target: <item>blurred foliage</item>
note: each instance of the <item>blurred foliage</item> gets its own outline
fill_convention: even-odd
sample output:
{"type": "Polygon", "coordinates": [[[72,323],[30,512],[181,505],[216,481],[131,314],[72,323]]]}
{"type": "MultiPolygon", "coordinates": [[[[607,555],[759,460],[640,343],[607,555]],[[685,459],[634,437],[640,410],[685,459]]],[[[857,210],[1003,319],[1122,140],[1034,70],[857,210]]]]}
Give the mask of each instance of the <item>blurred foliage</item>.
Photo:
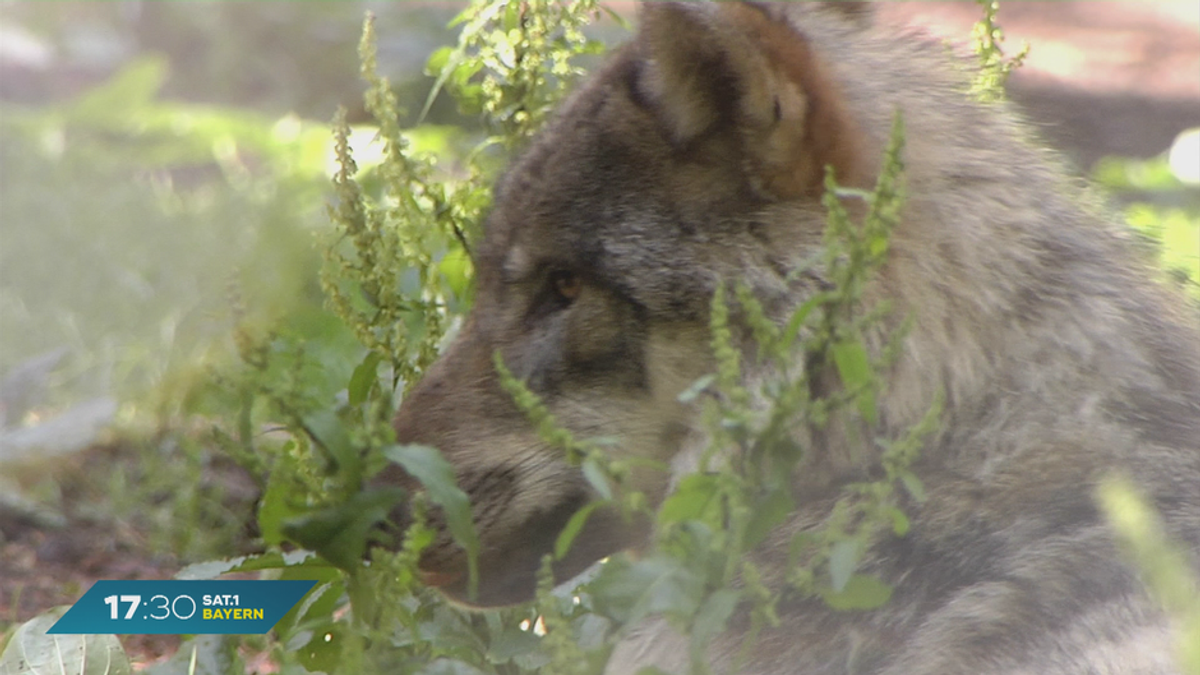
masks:
{"type": "Polygon", "coordinates": [[[1129,556],[1137,565],[1148,588],[1171,616],[1178,632],[1175,642],[1183,672],[1192,675],[1200,675],[1200,582],[1189,566],[1188,554],[1168,538],[1161,516],[1131,481],[1120,475],[1107,477],[1098,487],[1096,493],[1097,500],[1129,556]]]}
{"type": "Polygon", "coordinates": [[[335,364],[352,340],[338,321],[320,309],[321,293],[314,276],[320,260],[312,245],[313,230],[325,226],[320,204],[325,193],[329,148],[326,127],[289,116],[278,118],[239,109],[164,100],[160,92],[170,73],[162,59],[147,57],[132,61],[108,81],[61,102],[38,105],[5,104],[0,111],[0,156],[6,180],[0,181],[0,373],[51,348],[66,347],[73,357],[50,376],[47,399],[36,402],[34,421],[88,396],[117,396],[121,401],[127,443],[140,442],[127,425],[149,430],[175,429],[171,434],[149,434],[138,462],[117,462],[95,482],[109,487],[113,515],[133,518],[145,528],[148,550],[191,558],[210,556],[244,539],[246,512],[231,502],[229,462],[213,456],[211,446],[187,431],[187,415],[226,413],[229,403],[196,385],[210,381],[210,370],[234,362],[230,330],[235,322],[291,325],[318,339],[319,374],[340,375],[335,364]]]}
{"type": "Polygon", "coordinates": [[[972,40],[975,52],[979,60],[979,70],[973,79],[971,87],[971,94],[982,101],[989,102],[1002,101],[1006,97],[1005,84],[1013,71],[1020,67],[1031,49],[1027,43],[1012,57],[1006,56],[1003,46],[1005,40],[1004,33],[996,21],[1000,3],[996,0],[973,0],[983,9],[983,17],[973,25],[972,40]]]}
{"type": "MultiPolygon", "coordinates": [[[[364,11],[378,7],[385,37],[380,47],[384,71],[402,76],[395,81],[406,100],[419,100],[429,88],[420,70],[429,52],[453,37],[445,24],[455,10],[432,2],[402,6],[382,0],[344,0],[312,3],[260,2],[191,3],[132,0],[104,3],[65,0],[52,2],[17,2],[0,5],[0,17],[21,25],[51,54],[50,75],[9,69],[0,89],[8,99],[46,101],[70,95],[80,82],[103,80],[134,54],[159,54],[170,64],[171,76],[162,93],[171,99],[253,108],[276,116],[292,112],[307,118],[328,119],[339,104],[360,99],[355,80],[345,77],[358,66],[354,52],[344,48],[356,40],[364,11]]],[[[428,119],[459,124],[470,121],[456,115],[449,100],[434,110],[428,119]]],[[[356,122],[366,118],[360,108],[350,115],[356,122]]],[[[420,110],[409,110],[409,123],[420,110]]]]}
{"type": "Polygon", "coordinates": [[[429,72],[437,74],[438,80],[426,104],[427,109],[442,87],[446,86],[465,114],[482,114],[492,136],[489,140],[510,148],[524,141],[541,127],[553,106],[566,92],[568,85],[584,72],[578,57],[602,53],[603,43],[586,36],[583,30],[603,10],[623,24],[619,16],[604,8],[598,0],[574,0],[567,2],[552,0],[529,0],[525,2],[475,2],[450,25],[462,25],[457,46],[442,48],[432,53],[428,63],[429,72]]]}
{"type": "Polygon", "coordinates": [[[369,86],[365,107],[379,122],[378,136],[382,144],[382,161],[365,180],[378,183],[378,194],[368,194],[358,179],[358,163],[351,157],[350,132],[343,110],[333,123],[338,169],[333,177],[338,205],[331,210],[338,236],[346,245],[329,248],[321,281],[332,309],[355,331],[363,345],[386,360],[394,375],[393,388],[400,380],[411,384],[434,359],[447,317],[461,313],[469,300],[471,274],[466,231],[474,226],[490,197],[477,181],[437,180],[434,175],[435,158],[416,149],[398,125],[397,100],[387,81],[377,73],[377,53],[372,21],[367,22],[360,49],[363,76],[369,86]]]}
{"type": "MultiPolygon", "coordinates": [[[[1092,171],[1093,180],[1111,191],[1125,206],[1125,215],[1129,224],[1144,237],[1158,265],[1167,272],[1168,276],[1200,303],[1200,191],[1196,185],[1183,182],[1173,171],[1172,162],[1181,162],[1193,167],[1200,163],[1200,155],[1190,146],[1188,157],[1170,160],[1170,153],[1178,151],[1182,140],[1197,131],[1182,132],[1173,149],[1166,151],[1159,157],[1149,160],[1109,157],[1099,162],[1092,171]]],[[[999,3],[995,0],[974,0],[983,9],[984,17],[973,26],[972,38],[981,68],[972,83],[971,94],[986,103],[1005,99],[1005,83],[1013,71],[1021,66],[1031,47],[1025,43],[1016,54],[1010,57],[1004,51],[1004,34],[997,22],[999,3]]]]}
{"type": "MultiPolygon", "coordinates": [[[[1147,160],[1109,157],[1099,162],[1093,171],[1093,179],[1116,194],[1124,204],[1125,216],[1130,225],[1142,235],[1156,262],[1167,274],[1169,278],[1193,297],[1200,308],[1200,186],[1183,182],[1173,173],[1168,153],[1164,152],[1161,156],[1147,160]]],[[[1200,162],[1200,157],[1192,154],[1191,163],[1200,162]]],[[[1182,132],[1179,140],[1186,138],[1189,132],[1182,132]]]]}
{"type": "Polygon", "coordinates": [[[133,671],[129,661],[115,635],[65,635],[58,641],[44,640],[45,632],[67,611],[65,606],[50,611],[20,626],[12,635],[9,642],[0,641],[0,673],[19,675],[29,673],[51,672],[70,673],[81,675],[131,675],[133,671]]]}
{"type": "Polygon", "coordinates": [[[226,288],[231,281],[248,290],[257,306],[285,309],[317,291],[311,275],[315,260],[304,229],[318,224],[326,148],[323,128],[292,117],[274,119],[243,111],[161,101],[157,95],[167,71],[162,61],[151,58],[135,61],[108,82],[61,104],[34,106],[6,105],[0,113],[0,157],[7,177],[0,184],[4,246],[0,248],[0,370],[46,349],[66,345],[77,354],[72,380],[74,394],[116,391],[123,393],[166,384],[167,372],[184,373],[211,356],[212,341],[227,332],[226,288]]]}

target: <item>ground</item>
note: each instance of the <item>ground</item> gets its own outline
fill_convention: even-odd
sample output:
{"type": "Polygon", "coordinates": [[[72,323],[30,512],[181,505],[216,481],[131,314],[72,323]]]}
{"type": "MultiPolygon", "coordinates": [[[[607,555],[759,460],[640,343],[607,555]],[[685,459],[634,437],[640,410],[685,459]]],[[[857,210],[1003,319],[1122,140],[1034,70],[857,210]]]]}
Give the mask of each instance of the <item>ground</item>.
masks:
{"type": "MultiPolygon", "coordinates": [[[[111,470],[113,462],[128,461],[136,456],[131,450],[111,446],[94,446],[74,458],[74,465],[62,474],[58,485],[63,498],[59,513],[63,518],[50,527],[38,522],[36,515],[0,510],[0,624],[8,622],[20,623],[55,606],[72,604],[96,581],[102,579],[170,579],[180,568],[180,563],[171,556],[149,554],[144,532],[136,525],[104,515],[107,509],[97,505],[106,498],[86,480],[94,472],[111,470]]],[[[127,650],[142,663],[151,663],[174,652],[181,640],[178,636],[140,635],[121,638],[127,650]]]]}

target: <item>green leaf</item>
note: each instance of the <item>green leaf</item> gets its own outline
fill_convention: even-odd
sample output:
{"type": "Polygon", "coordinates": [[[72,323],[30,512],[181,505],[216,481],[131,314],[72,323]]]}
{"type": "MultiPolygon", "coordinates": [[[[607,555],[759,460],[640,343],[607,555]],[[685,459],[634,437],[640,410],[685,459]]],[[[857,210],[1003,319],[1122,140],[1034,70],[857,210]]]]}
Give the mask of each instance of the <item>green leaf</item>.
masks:
{"type": "Polygon", "coordinates": [[[302,645],[294,649],[297,659],[308,672],[337,673],[342,665],[342,647],[346,640],[348,626],[343,622],[331,620],[310,627],[311,637],[302,645]]]}
{"type": "Polygon", "coordinates": [[[868,243],[868,251],[872,259],[878,259],[883,257],[888,250],[890,243],[889,237],[884,236],[878,236],[870,239],[868,243]]]}
{"type": "Polygon", "coordinates": [[[469,275],[472,263],[469,257],[462,248],[458,247],[453,249],[446,254],[438,265],[439,271],[456,297],[460,299],[468,298],[470,283],[469,275]]]}
{"type": "Polygon", "coordinates": [[[818,293],[803,303],[792,315],[781,334],[780,344],[785,349],[790,349],[794,343],[801,328],[813,310],[819,305],[828,300],[828,294],[818,293]]]}
{"type": "Polygon", "coordinates": [[[281,641],[287,642],[296,633],[303,629],[311,629],[314,625],[329,623],[333,618],[334,612],[342,603],[342,598],[346,591],[343,574],[336,568],[328,567],[322,569],[298,567],[284,570],[279,579],[316,580],[320,583],[282,617],[273,629],[281,641]]]}
{"type": "Polygon", "coordinates": [[[604,470],[593,457],[588,457],[582,464],[581,469],[584,476],[587,481],[602,499],[607,500],[612,500],[613,495],[609,480],[604,470]]]}
{"type": "Polygon", "coordinates": [[[858,409],[864,420],[873,425],[877,423],[877,414],[874,391],[870,387],[872,379],[872,371],[869,356],[865,347],[860,340],[836,342],[831,348],[836,367],[844,386],[850,391],[859,391],[857,398],[858,409]]]}
{"type": "Polygon", "coordinates": [[[789,545],[787,563],[788,567],[794,566],[807,549],[811,549],[817,545],[817,538],[815,533],[806,531],[800,532],[792,536],[789,545]]]}
{"type": "Polygon", "coordinates": [[[278,546],[284,540],[283,523],[287,520],[301,515],[307,511],[297,507],[293,500],[299,489],[296,473],[298,469],[296,462],[291,454],[284,452],[279,455],[278,460],[267,475],[267,482],[258,510],[258,523],[264,542],[270,546],[278,546]]]}
{"type": "Polygon", "coordinates": [[[665,557],[655,557],[630,563],[611,559],[589,585],[597,611],[622,623],[631,623],[656,612],[669,612],[688,617],[696,611],[704,590],[704,579],[695,571],[690,569],[681,561],[665,557]]]}
{"type": "Polygon", "coordinates": [[[836,610],[865,610],[877,608],[887,603],[890,599],[893,591],[892,587],[876,577],[857,574],[850,577],[842,589],[838,591],[827,589],[820,592],[827,605],[836,610]]]}
{"type": "Polygon", "coordinates": [[[613,627],[613,623],[606,618],[589,611],[577,617],[572,623],[573,632],[577,645],[585,651],[592,651],[598,649],[605,644],[606,639],[613,627]]]}
{"type": "Polygon", "coordinates": [[[467,495],[457,485],[453,466],[446,461],[438,450],[428,446],[416,445],[392,445],[383,450],[384,456],[403,467],[405,471],[423,485],[430,500],[442,509],[450,533],[467,553],[471,589],[476,586],[478,577],[477,560],[481,546],[475,531],[470,501],[467,495]]]}
{"type": "Polygon", "coordinates": [[[238,658],[237,651],[238,640],[235,636],[213,635],[198,635],[182,644],[170,659],[146,670],[144,675],[222,675],[244,672],[245,668],[238,658]]]}
{"type": "Polygon", "coordinates": [[[344,503],[314,511],[299,517],[290,519],[284,523],[282,529],[287,538],[311,549],[339,568],[350,571],[361,567],[370,534],[377,524],[384,521],[396,504],[405,498],[406,492],[400,488],[385,488],[356,493],[344,503]]]}
{"type": "Polygon", "coordinates": [[[854,573],[863,551],[863,546],[858,540],[846,539],[834,543],[831,547],[829,561],[829,569],[833,591],[838,592],[843,591],[847,583],[854,573]]]}
{"type": "Polygon", "coordinates": [[[151,104],[167,78],[168,68],[166,60],[160,57],[144,57],[133,61],[109,80],[85,94],[71,106],[71,115],[77,119],[94,121],[111,119],[115,115],[127,115],[131,109],[144,108],[151,104]]]}
{"type": "MultiPolygon", "coordinates": [[[[454,28],[470,20],[478,10],[477,6],[471,5],[461,11],[447,23],[447,28],[454,28]]],[[[444,48],[449,50],[449,47],[444,48]]]]}
{"type": "Polygon", "coordinates": [[[605,503],[598,501],[592,501],[574,513],[556,539],[554,554],[556,560],[561,560],[566,555],[578,534],[586,523],[587,519],[595,509],[605,503]]]}
{"type": "MultiPolygon", "coordinates": [[[[420,614],[423,618],[419,622],[416,633],[420,640],[429,643],[435,653],[445,654],[451,653],[483,655],[486,651],[487,646],[477,628],[471,625],[472,617],[462,611],[442,604],[428,603],[420,614]],[[432,604],[432,612],[427,611],[432,604]]],[[[485,618],[491,631],[499,630],[499,623],[485,618]]],[[[340,670],[334,673],[341,674],[340,670]]]]}
{"type": "Polygon", "coordinates": [[[347,389],[349,404],[356,407],[366,401],[373,385],[377,383],[377,368],[383,357],[377,352],[371,350],[353,371],[347,389]]]}
{"type": "Polygon", "coordinates": [[[778,524],[782,523],[795,508],[795,503],[789,491],[785,488],[778,488],[773,490],[757,505],[744,533],[744,548],[748,550],[755,547],[763,541],[778,524]]]}
{"type": "Polygon", "coordinates": [[[926,495],[923,483],[916,475],[911,472],[905,471],[899,477],[906,490],[913,499],[918,502],[925,502],[926,495]]]}
{"type": "Polygon", "coordinates": [[[488,647],[487,657],[490,662],[497,664],[505,663],[518,656],[530,653],[538,648],[542,639],[531,631],[521,630],[517,625],[508,625],[499,634],[494,635],[488,647]]]}
{"type": "Polygon", "coordinates": [[[521,3],[517,2],[506,2],[505,12],[502,24],[504,31],[508,32],[516,30],[520,24],[521,3]]]}
{"type": "Polygon", "coordinates": [[[910,521],[906,514],[898,508],[893,507],[886,510],[887,515],[891,517],[892,521],[892,528],[894,533],[898,536],[902,536],[906,535],[910,528],[910,521]]]}
{"type": "Polygon", "coordinates": [[[326,409],[305,416],[302,421],[304,427],[324,451],[338,472],[345,472],[348,481],[356,473],[361,477],[361,457],[353,445],[343,423],[332,410],[326,409]]]}
{"type": "Polygon", "coordinates": [[[862,418],[869,424],[874,425],[878,422],[876,397],[874,391],[868,389],[861,392],[856,399],[857,408],[862,418]]]}
{"type": "Polygon", "coordinates": [[[713,638],[725,631],[729,620],[740,601],[741,593],[734,589],[725,588],[716,591],[709,596],[699,608],[692,624],[691,640],[692,654],[694,659],[698,658],[703,659],[707,654],[707,649],[713,638]]]}
{"type": "Polygon", "coordinates": [[[43,613],[23,624],[13,633],[0,657],[0,675],[21,675],[43,673],[68,673],[72,675],[131,675],[132,671],[129,660],[116,636],[104,634],[80,635],[47,635],[46,631],[65,613],[68,607],[62,606],[43,613]]]}
{"type": "Polygon", "coordinates": [[[854,390],[869,385],[871,381],[871,368],[868,354],[861,341],[856,340],[852,341],[841,341],[831,346],[832,354],[842,383],[848,389],[854,390]]]}
{"type": "Polygon", "coordinates": [[[435,76],[442,72],[442,71],[450,61],[454,48],[450,46],[443,46],[430,53],[425,65],[424,74],[430,76],[435,76]]]}
{"type": "Polygon", "coordinates": [[[684,478],[669,497],[664,501],[657,514],[659,524],[679,523],[688,520],[700,520],[707,522],[720,519],[719,502],[720,487],[719,478],[716,474],[693,474],[684,478]]]}

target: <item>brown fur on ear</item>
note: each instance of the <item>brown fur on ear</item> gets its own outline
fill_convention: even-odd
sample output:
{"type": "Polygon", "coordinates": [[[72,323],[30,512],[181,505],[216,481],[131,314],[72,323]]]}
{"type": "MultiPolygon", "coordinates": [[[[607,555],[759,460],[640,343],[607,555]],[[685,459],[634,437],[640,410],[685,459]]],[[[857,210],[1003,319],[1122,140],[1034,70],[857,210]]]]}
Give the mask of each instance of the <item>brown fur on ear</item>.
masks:
{"type": "Polygon", "coordinates": [[[683,146],[715,134],[733,134],[760,189],[778,199],[820,193],[825,165],[832,165],[841,184],[862,184],[864,177],[859,134],[838,89],[805,39],[784,20],[745,2],[711,3],[645,2],[637,44],[645,61],[638,93],[657,110],[673,143],[683,146]]]}

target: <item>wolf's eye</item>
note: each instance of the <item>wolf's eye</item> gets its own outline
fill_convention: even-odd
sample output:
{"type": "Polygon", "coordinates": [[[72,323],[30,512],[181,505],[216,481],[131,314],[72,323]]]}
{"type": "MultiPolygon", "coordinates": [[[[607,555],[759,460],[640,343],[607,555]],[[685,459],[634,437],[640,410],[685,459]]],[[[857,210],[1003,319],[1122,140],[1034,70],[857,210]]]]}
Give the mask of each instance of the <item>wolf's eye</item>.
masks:
{"type": "Polygon", "coordinates": [[[549,278],[550,286],[556,295],[565,303],[569,303],[575,300],[581,292],[583,284],[581,278],[573,272],[563,270],[559,270],[551,273],[549,278]]]}

